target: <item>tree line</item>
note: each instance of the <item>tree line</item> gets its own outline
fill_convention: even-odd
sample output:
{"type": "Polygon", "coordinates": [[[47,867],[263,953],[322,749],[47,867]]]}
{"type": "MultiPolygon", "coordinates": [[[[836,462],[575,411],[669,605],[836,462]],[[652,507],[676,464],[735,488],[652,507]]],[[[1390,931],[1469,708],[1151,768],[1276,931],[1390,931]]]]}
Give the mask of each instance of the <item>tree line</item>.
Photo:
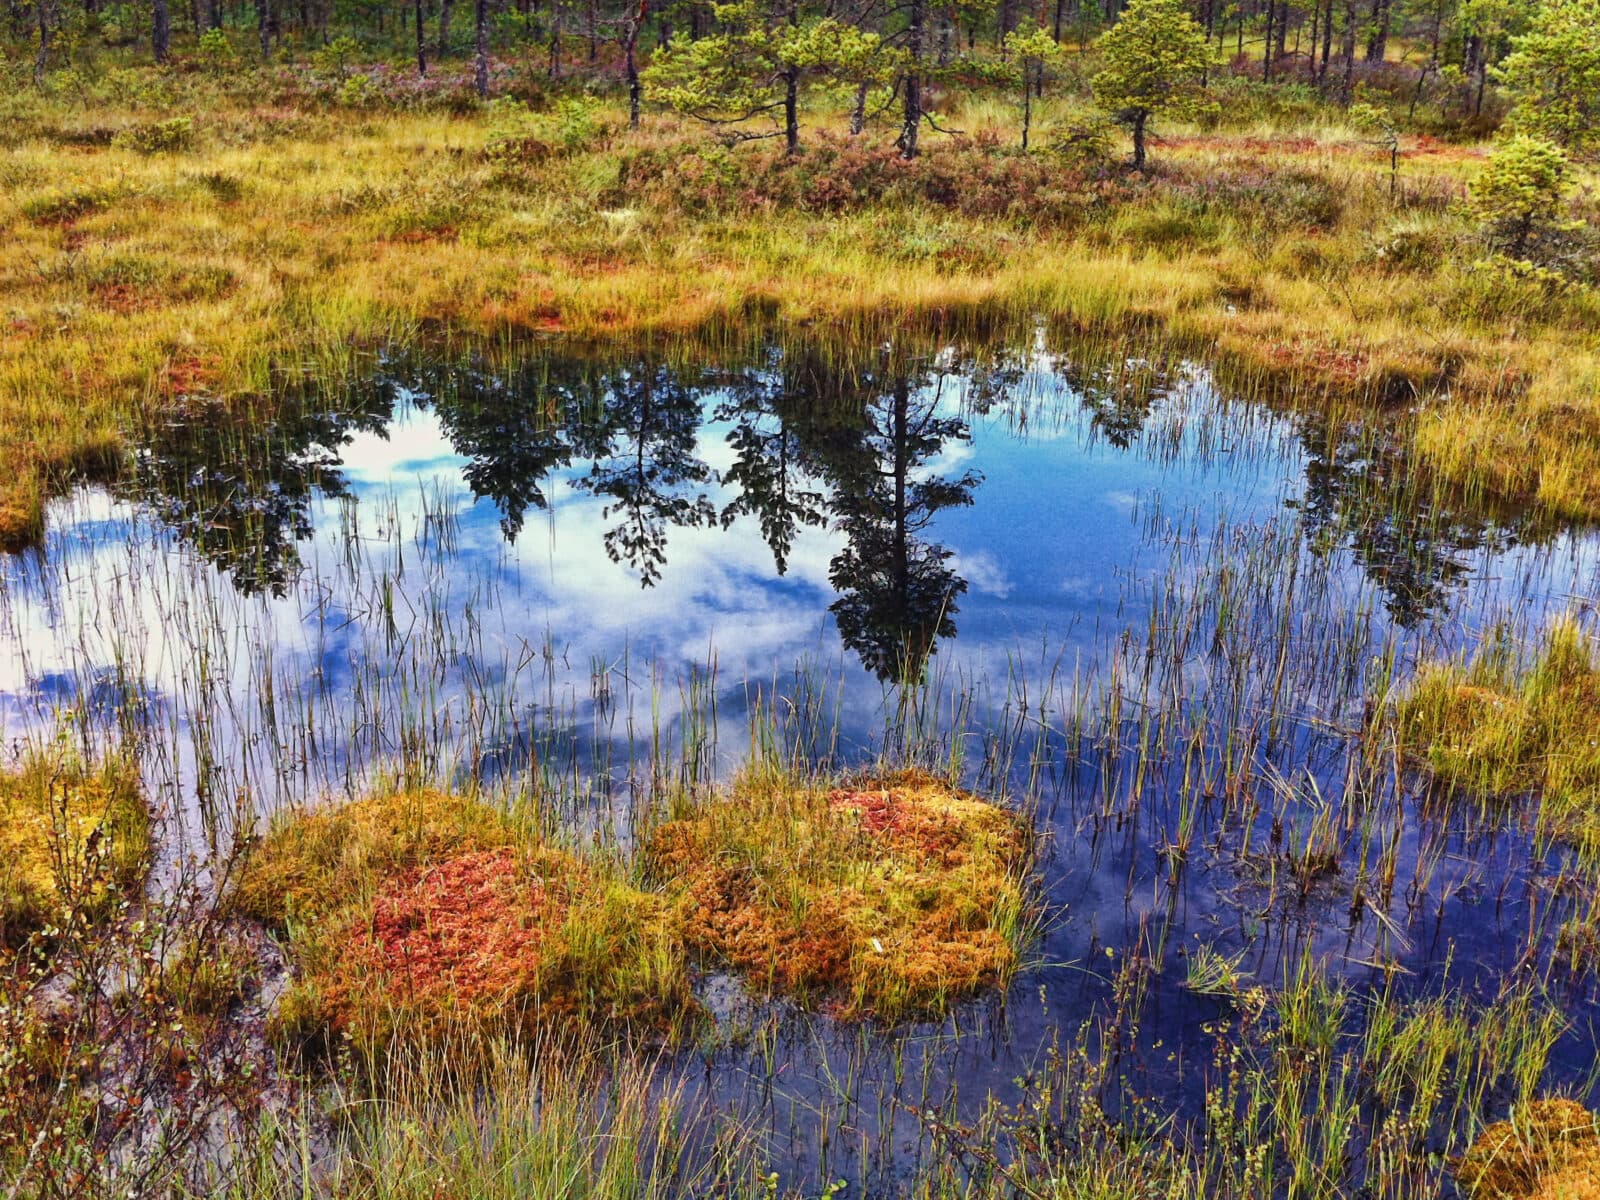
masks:
{"type": "Polygon", "coordinates": [[[458,0],[5,0],[5,26],[14,47],[33,43],[39,81],[69,40],[90,30],[142,48],[159,64],[171,59],[175,37],[215,47],[222,30],[249,34],[263,59],[344,40],[369,55],[404,48],[424,75],[439,61],[465,56],[473,62],[477,91],[488,95],[493,54],[536,58],[552,78],[589,73],[623,77],[634,121],[647,98],[733,131],[767,117],[794,150],[806,93],[820,83],[852,93],[850,128],[857,133],[870,116],[897,116],[901,151],[914,158],[923,129],[939,126],[928,91],[952,83],[988,82],[1020,91],[1026,108],[1060,67],[1062,48],[1098,40],[1109,74],[1096,81],[1096,93],[1132,131],[1141,161],[1144,128],[1154,114],[1191,112],[1216,65],[1229,61],[1269,82],[1301,82],[1349,104],[1361,64],[1385,64],[1395,37],[1404,35],[1415,80],[1412,111],[1430,79],[1468,89],[1479,114],[1491,82],[1503,84],[1530,109],[1548,109],[1565,146],[1600,114],[1600,0],[985,0],[473,0],[470,13],[457,12],[458,0]]]}

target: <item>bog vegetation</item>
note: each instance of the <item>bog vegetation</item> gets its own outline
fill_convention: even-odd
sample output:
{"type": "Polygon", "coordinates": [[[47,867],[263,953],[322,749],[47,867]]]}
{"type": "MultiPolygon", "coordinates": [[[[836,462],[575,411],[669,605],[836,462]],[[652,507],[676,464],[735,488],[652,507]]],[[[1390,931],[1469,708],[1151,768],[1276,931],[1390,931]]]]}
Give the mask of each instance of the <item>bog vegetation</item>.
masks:
{"type": "MultiPolygon", "coordinates": [[[[1039,962],[1045,908],[1032,804],[970,790],[971,763],[885,749],[868,767],[812,769],[752,718],[752,757],[726,782],[656,771],[627,815],[551,816],[585,786],[541,774],[505,790],[416,765],[416,745],[357,799],[258,815],[248,788],[220,800],[144,744],[173,702],[118,674],[95,681],[107,729],[64,705],[49,744],[10,756],[0,782],[0,1197],[840,1196],[829,1153],[866,1136],[841,1114],[874,1107],[891,1158],[908,1126],[920,1150],[893,1181],[924,1200],[1581,1196],[1595,1194],[1596,1118],[1548,1083],[1600,954],[1600,668],[1582,612],[1527,640],[1504,630],[1403,680],[1353,636],[1313,668],[1371,693],[1347,739],[1345,795],[1269,772],[1295,647],[1283,621],[1270,669],[1239,643],[1239,609],[1290,609],[1265,550],[1244,583],[1230,565],[1190,610],[1151,615],[1147,653],[1118,654],[1106,713],[1047,714],[1034,697],[1003,713],[1018,741],[981,765],[988,781],[1095,760],[1108,780],[1073,829],[1087,840],[1144,837],[1129,864],[1159,863],[1155,900],[1126,886],[1137,929],[1082,963],[1039,962]],[[1191,863],[1236,876],[1245,945],[1318,902],[1391,926],[1455,895],[1442,849],[1416,830],[1435,818],[1463,838],[1525,832],[1554,879],[1526,877],[1529,931],[1491,978],[1448,960],[1421,982],[1393,955],[1284,942],[1278,957],[1164,941],[1191,863]],[[1003,1023],[1013,983],[1066,976],[1104,985],[1104,1001],[1073,1035],[1053,1032],[1004,1102],[904,1076],[906,1044],[967,1038],[965,1013],[1003,1023]],[[663,1065],[748,1053],[769,1093],[791,1047],[773,1012],[812,1022],[839,1109],[787,1117],[817,1143],[811,1176],[772,1175],[768,1145],[663,1065]],[[1187,696],[1150,694],[1159,663],[1181,664],[1210,621],[1229,679],[1274,679],[1260,712],[1194,713],[1187,696]],[[1208,1008],[1181,1055],[1149,1003],[1162,969],[1208,1008]],[[890,1080],[864,1080],[858,1048],[895,1036],[890,1080]],[[192,791],[209,819],[199,836],[159,802],[192,791]],[[1157,805],[1152,774],[1181,775],[1157,805]],[[1123,1064],[1163,1060],[1155,1083],[1123,1064]]],[[[798,327],[833,347],[992,334],[1139,334],[1274,406],[1380,432],[1360,452],[1425,495],[1465,498],[1540,526],[1600,519],[1600,6],[1597,0],[967,0],[963,3],[645,0],[302,0],[5,0],[0,19],[0,548],[40,547],[52,498],[132,470],[131,430],[186,423],[269,438],[295,398],[362,377],[394,346],[514,348],[530,337],[753,348],[798,327]]],[[[971,481],[918,476],[904,456],[860,486],[863,529],[899,502],[898,533],[848,551],[844,566],[868,578],[933,510],[963,505],[971,481]]],[[[898,674],[897,738],[927,718],[921,663],[898,674]]],[[[932,414],[908,437],[905,380],[894,438],[920,463],[943,448],[932,414]]],[[[1368,522],[1367,556],[1395,574],[1408,549],[1382,516],[1368,522]]],[[[230,538],[221,502],[192,517],[196,543],[230,538]]],[[[948,617],[946,591],[919,632],[923,661],[948,617]]],[[[914,644],[903,636],[877,643],[878,672],[914,644]]],[[[833,609],[860,642],[877,613],[833,609]]]]}
{"type": "Polygon", "coordinates": [[[293,373],[347,374],[363,351],[418,335],[746,330],[759,323],[1021,325],[1038,318],[1076,329],[1159,325],[1201,356],[1260,374],[1296,397],[1401,405],[1415,461],[1450,481],[1573,516],[1600,511],[1596,438],[1594,134],[1597,85],[1593,3],[1171,3],[941,6],[581,3],[370,5],[87,4],[15,0],[5,17],[3,331],[0,538],[13,548],[38,539],[44,501],[72,479],[117,473],[128,421],[190,398],[268,396],[293,373]]]}

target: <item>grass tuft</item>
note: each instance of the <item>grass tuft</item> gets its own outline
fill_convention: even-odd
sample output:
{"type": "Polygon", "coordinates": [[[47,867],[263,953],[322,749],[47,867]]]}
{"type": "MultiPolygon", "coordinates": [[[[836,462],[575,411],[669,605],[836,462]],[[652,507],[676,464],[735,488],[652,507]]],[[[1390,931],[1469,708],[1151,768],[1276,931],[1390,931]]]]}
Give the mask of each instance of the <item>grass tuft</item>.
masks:
{"type": "Polygon", "coordinates": [[[1423,669],[1399,708],[1403,743],[1445,784],[1485,796],[1540,795],[1540,824],[1545,831],[1574,845],[1591,860],[1600,854],[1600,674],[1590,640],[1575,621],[1567,617],[1550,627],[1532,664],[1520,672],[1509,647],[1491,642],[1470,662],[1435,664],[1423,669]]]}

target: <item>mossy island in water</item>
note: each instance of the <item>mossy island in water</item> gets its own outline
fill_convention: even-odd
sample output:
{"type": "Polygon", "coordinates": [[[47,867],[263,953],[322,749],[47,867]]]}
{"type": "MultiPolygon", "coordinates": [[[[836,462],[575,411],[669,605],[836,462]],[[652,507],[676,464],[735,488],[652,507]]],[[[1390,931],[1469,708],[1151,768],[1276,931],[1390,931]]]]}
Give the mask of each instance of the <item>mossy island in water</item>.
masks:
{"type": "Polygon", "coordinates": [[[1008,982],[1021,961],[1037,910],[1027,879],[1029,832],[1019,816],[924,772],[903,772],[831,786],[753,770],[710,799],[681,799],[671,817],[649,830],[637,865],[614,853],[574,851],[549,844],[516,810],[436,790],[400,791],[280,819],[249,856],[235,895],[237,908],[285,932],[298,975],[277,1019],[285,1039],[306,1044],[336,1034],[373,1048],[395,1035],[523,1029],[566,1017],[672,1040],[687,1031],[698,1012],[691,981],[703,970],[735,970],[755,993],[823,1004],[838,1015],[894,1020],[940,1013],[954,1000],[1008,982]]]}

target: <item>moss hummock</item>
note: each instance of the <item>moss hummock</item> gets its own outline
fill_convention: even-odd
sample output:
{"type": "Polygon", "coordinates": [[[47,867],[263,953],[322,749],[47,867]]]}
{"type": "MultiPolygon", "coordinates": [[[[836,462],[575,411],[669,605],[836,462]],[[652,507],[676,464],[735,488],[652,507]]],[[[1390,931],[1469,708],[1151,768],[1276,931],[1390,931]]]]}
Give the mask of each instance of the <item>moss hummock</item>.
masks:
{"type": "Polygon", "coordinates": [[[1015,815],[925,773],[905,772],[833,789],[797,789],[782,780],[745,779],[730,793],[656,829],[646,853],[654,873],[672,884],[686,942],[701,953],[725,960],[767,990],[826,1000],[843,1013],[894,1019],[943,1009],[952,998],[1010,981],[1029,927],[1024,867],[1027,845],[1026,828],[1015,815]]]}
{"type": "Polygon", "coordinates": [[[380,796],[282,821],[251,854],[236,893],[238,907],[286,932],[300,974],[278,1013],[281,1031],[288,1039],[315,1042],[342,1034],[369,1050],[398,1035],[424,1037],[521,1029],[552,1014],[667,1031],[692,1005],[686,969],[659,895],[631,886],[617,871],[546,846],[508,813],[474,798],[423,789],[380,796]]]}
{"type": "Polygon", "coordinates": [[[1469,1200],[1595,1200],[1600,1197],[1600,1140],[1595,1115],[1571,1099],[1555,1098],[1534,1101],[1513,1111],[1509,1119],[1490,1125],[1455,1165],[1456,1178],[1469,1200]]]}
{"type": "Polygon", "coordinates": [[[783,779],[747,777],[723,795],[685,805],[649,835],[638,872],[616,859],[553,848],[514,815],[477,799],[430,790],[399,792],[282,820],[251,852],[234,895],[236,906],[285,933],[299,974],[277,1017],[283,1035],[309,1044],[342,1035],[371,1050],[396,1037],[521,1029],[556,1016],[673,1038],[698,1011],[690,988],[691,962],[734,968],[764,990],[826,1003],[842,1014],[898,1018],[941,1010],[954,998],[1010,980],[1029,930],[1025,826],[1015,815],[925,774],[902,774],[837,788],[814,788],[783,779]]]}

